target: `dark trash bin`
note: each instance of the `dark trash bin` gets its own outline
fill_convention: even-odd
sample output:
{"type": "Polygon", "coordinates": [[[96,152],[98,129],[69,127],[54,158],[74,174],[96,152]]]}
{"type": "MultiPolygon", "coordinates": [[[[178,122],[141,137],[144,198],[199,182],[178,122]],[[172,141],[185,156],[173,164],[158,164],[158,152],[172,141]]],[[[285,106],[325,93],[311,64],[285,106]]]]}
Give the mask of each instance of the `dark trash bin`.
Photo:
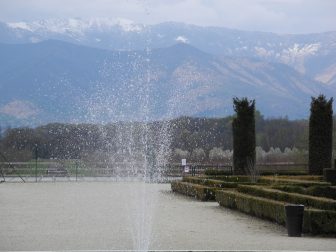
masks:
{"type": "Polygon", "coordinates": [[[286,225],[288,233],[288,236],[293,237],[300,237],[302,233],[303,217],[304,209],[304,205],[290,204],[286,205],[285,204],[286,218],[286,225]]]}

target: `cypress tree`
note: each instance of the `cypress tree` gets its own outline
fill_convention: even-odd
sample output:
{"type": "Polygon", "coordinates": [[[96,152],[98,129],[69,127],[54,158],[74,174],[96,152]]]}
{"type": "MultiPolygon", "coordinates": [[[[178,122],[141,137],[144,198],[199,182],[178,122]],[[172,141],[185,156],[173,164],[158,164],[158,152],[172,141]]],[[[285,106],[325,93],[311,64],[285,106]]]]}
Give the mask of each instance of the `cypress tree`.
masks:
{"type": "Polygon", "coordinates": [[[312,97],[310,112],[309,127],[309,174],[323,175],[323,168],[332,168],[332,139],[333,117],[332,119],[333,112],[332,108],[333,98],[328,101],[324,95],[320,95],[316,98],[312,97]]]}
{"type": "Polygon", "coordinates": [[[233,158],[234,174],[249,174],[250,169],[255,166],[256,156],[255,148],[256,148],[255,121],[255,100],[250,101],[246,98],[239,99],[234,97],[233,102],[236,116],[233,120],[232,124],[233,134],[233,158]]]}

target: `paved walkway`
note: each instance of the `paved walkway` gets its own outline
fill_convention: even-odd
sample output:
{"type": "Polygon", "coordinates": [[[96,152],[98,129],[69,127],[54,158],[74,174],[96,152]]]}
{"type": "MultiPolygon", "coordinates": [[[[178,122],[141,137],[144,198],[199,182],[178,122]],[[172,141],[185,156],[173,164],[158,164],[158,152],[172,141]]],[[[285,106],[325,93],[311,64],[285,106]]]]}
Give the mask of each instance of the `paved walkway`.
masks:
{"type": "Polygon", "coordinates": [[[0,250],[47,250],[123,250],[128,249],[183,250],[311,250],[321,250],[336,251],[336,238],[307,237],[295,238],[288,238],[284,227],[220,207],[214,202],[201,202],[182,196],[171,193],[169,184],[156,185],[150,184],[105,182],[59,182],[55,183],[0,183],[0,250]]]}

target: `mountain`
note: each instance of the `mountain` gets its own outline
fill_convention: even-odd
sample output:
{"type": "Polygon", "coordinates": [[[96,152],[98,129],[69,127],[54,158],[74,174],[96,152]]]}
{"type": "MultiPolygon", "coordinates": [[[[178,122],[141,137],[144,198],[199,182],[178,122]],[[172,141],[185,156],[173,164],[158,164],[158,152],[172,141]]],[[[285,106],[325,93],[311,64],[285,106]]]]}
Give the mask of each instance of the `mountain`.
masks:
{"type": "Polygon", "coordinates": [[[283,63],[267,61],[255,58],[238,58],[209,54],[185,43],[179,43],[169,47],[150,50],[116,51],[95,48],[73,44],[61,41],[50,40],[37,43],[13,44],[0,44],[0,125],[9,124],[38,124],[57,121],[62,122],[99,122],[104,123],[120,120],[155,120],[183,115],[200,116],[224,116],[232,114],[232,98],[246,96],[256,99],[257,109],[267,116],[283,116],[287,115],[291,118],[300,118],[308,116],[310,97],[322,93],[330,95],[335,94],[335,89],[312,79],[308,76],[283,63]]]}
{"type": "Polygon", "coordinates": [[[74,19],[53,19],[28,22],[0,23],[0,43],[34,43],[51,39],[55,39],[80,45],[110,50],[125,50],[129,51],[168,47],[180,42],[187,43],[203,51],[217,56],[232,57],[253,58],[271,62],[282,63],[292,67],[299,72],[315,80],[330,86],[336,86],[336,31],[314,34],[295,35],[291,34],[276,34],[272,33],[243,31],[217,27],[203,27],[179,23],[163,23],[155,25],[147,25],[137,24],[129,20],[121,19],[95,18],[86,20],[74,19]]]}

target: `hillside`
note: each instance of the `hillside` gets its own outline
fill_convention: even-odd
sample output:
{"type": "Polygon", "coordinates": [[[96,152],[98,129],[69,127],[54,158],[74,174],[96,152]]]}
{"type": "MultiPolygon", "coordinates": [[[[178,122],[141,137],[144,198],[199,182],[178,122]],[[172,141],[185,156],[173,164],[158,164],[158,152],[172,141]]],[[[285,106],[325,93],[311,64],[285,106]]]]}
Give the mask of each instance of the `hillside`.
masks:
{"type": "Polygon", "coordinates": [[[106,122],[120,120],[151,120],[182,115],[220,117],[232,114],[232,98],[236,96],[246,96],[257,99],[257,109],[267,116],[288,116],[292,118],[307,117],[309,110],[310,96],[325,93],[332,96],[335,92],[333,88],[313,80],[285,64],[249,58],[217,57],[184,43],[180,43],[170,47],[150,50],[126,51],[115,51],[92,48],[54,40],[37,43],[17,44],[0,44],[0,92],[2,96],[0,103],[0,113],[2,124],[17,123],[37,124],[54,121],[69,122],[106,122]]]}

